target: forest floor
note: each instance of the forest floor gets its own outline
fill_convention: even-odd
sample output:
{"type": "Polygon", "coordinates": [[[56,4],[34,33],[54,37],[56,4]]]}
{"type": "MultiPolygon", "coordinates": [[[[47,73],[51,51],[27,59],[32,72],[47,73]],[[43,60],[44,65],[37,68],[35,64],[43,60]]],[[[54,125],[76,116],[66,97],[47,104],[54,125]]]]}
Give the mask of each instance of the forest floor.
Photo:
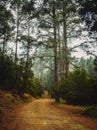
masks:
{"type": "Polygon", "coordinates": [[[44,97],[40,99],[35,99],[33,98],[28,102],[21,101],[19,97],[18,96],[14,96],[7,92],[4,92],[0,90],[0,130],[97,130],[97,119],[91,118],[81,115],[81,111],[85,108],[79,106],[75,106],[62,104],[58,104],[54,103],[54,100],[47,97],[44,97]]]}

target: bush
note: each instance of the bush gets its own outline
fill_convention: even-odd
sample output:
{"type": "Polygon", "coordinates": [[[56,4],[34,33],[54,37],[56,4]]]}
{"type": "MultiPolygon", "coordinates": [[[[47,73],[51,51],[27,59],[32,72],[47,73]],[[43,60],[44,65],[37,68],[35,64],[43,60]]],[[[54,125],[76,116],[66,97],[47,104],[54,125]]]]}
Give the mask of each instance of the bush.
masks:
{"type": "Polygon", "coordinates": [[[39,96],[40,98],[42,95],[43,91],[43,87],[39,79],[35,77],[33,79],[29,79],[29,81],[27,91],[28,93],[35,97],[39,96]]]}
{"type": "Polygon", "coordinates": [[[67,101],[67,103],[71,104],[86,105],[93,104],[97,104],[97,83],[96,79],[92,79],[87,76],[86,71],[82,69],[83,70],[78,69],[80,70],[75,70],[75,71],[69,74],[69,78],[67,79],[61,80],[60,83],[60,93],[61,97],[67,101]]]}
{"type": "Polygon", "coordinates": [[[12,57],[9,56],[5,54],[0,51],[0,86],[1,86],[5,89],[15,92],[16,92],[22,96],[24,93],[28,93],[34,96],[41,96],[43,91],[43,85],[42,87],[41,83],[38,78],[35,78],[33,72],[31,68],[32,67],[30,63],[27,67],[26,65],[26,62],[21,62],[17,63],[14,61],[13,61],[12,57]]]}
{"type": "Polygon", "coordinates": [[[91,106],[86,108],[82,111],[83,116],[84,115],[86,115],[92,117],[96,117],[97,119],[97,106],[91,106]]]}

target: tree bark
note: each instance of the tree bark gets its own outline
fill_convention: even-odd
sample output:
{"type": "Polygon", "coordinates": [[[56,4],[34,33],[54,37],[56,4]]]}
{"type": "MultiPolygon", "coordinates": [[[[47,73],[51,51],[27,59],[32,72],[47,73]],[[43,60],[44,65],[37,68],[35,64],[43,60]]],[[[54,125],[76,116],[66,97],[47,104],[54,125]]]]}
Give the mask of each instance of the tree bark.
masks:
{"type": "Polygon", "coordinates": [[[69,65],[68,58],[68,52],[67,39],[67,30],[66,19],[67,21],[66,16],[66,4],[67,0],[63,0],[63,52],[64,66],[65,64],[64,69],[66,69],[62,71],[65,71],[65,77],[68,78],[69,65]]]}
{"type": "Polygon", "coordinates": [[[56,31],[56,17],[55,10],[56,12],[54,5],[53,6],[53,23],[54,37],[54,61],[55,67],[54,65],[55,69],[54,67],[55,77],[55,102],[57,102],[57,104],[60,100],[59,93],[59,89],[58,76],[58,64],[57,51],[57,44],[56,31]]]}
{"type": "Polygon", "coordinates": [[[3,55],[5,51],[5,50],[6,38],[6,33],[4,34],[3,45],[3,55]]]}
{"type": "Polygon", "coordinates": [[[18,41],[19,29],[19,17],[18,6],[17,9],[17,19],[16,28],[17,26],[16,35],[16,40],[15,53],[15,61],[17,61],[17,57],[18,45],[18,41]]]}
{"type": "Polygon", "coordinates": [[[28,17],[28,35],[27,48],[27,62],[26,60],[27,64],[27,68],[28,68],[29,60],[29,55],[30,43],[30,38],[29,40],[30,32],[30,21],[28,17]]]}

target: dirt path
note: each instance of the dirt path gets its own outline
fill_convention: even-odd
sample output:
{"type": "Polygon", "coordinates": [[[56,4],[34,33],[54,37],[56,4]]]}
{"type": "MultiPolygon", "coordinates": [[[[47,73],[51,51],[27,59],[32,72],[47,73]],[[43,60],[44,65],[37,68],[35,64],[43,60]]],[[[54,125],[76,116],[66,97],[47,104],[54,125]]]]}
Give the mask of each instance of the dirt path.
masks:
{"type": "Polygon", "coordinates": [[[43,99],[34,100],[36,101],[27,104],[22,107],[20,113],[19,113],[16,118],[15,116],[12,122],[14,123],[10,124],[9,128],[11,129],[5,129],[8,130],[97,130],[97,120],[93,120],[89,118],[89,119],[85,117],[82,117],[78,115],[70,113],[71,112],[66,110],[69,108],[65,108],[65,104],[64,106],[59,104],[59,105],[53,103],[53,100],[49,99],[41,98],[43,99]],[[91,124],[92,122],[92,126],[91,124]]]}

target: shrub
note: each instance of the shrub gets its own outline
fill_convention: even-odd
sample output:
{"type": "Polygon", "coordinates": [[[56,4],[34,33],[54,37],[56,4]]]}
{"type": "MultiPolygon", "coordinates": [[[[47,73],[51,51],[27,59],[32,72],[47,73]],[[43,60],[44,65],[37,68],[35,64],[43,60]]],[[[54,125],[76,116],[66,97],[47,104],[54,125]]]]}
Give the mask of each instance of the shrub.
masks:
{"type": "Polygon", "coordinates": [[[69,74],[69,78],[67,79],[61,80],[60,83],[60,93],[61,97],[67,101],[67,103],[71,104],[86,105],[93,104],[97,104],[97,83],[96,79],[92,79],[87,76],[86,71],[82,69],[83,70],[78,69],[80,70],[75,70],[75,71],[69,74]]]}
{"type": "Polygon", "coordinates": [[[97,119],[97,106],[91,106],[86,108],[82,111],[83,116],[84,115],[86,115],[92,117],[96,117],[97,119]]]}
{"type": "Polygon", "coordinates": [[[5,54],[0,51],[0,86],[1,86],[5,89],[15,92],[16,92],[22,96],[23,94],[28,92],[30,94],[34,96],[41,96],[43,91],[43,85],[42,87],[41,83],[38,78],[35,78],[33,72],[31,68],[32,67],[30,63],[28,64],[25,62],[18,62],[18,63],[14,61],[13,61],[12,57],[9,56],[5,54]]]}
{"type": "Polygon", "coordinates": [[[33,79],[29,79],[29,81],[27,91],[28,93],[35,97],[39,96],[40,98],[42,95],[43,91],[43,87],[39,79],[35,77],[33,79]]]}

